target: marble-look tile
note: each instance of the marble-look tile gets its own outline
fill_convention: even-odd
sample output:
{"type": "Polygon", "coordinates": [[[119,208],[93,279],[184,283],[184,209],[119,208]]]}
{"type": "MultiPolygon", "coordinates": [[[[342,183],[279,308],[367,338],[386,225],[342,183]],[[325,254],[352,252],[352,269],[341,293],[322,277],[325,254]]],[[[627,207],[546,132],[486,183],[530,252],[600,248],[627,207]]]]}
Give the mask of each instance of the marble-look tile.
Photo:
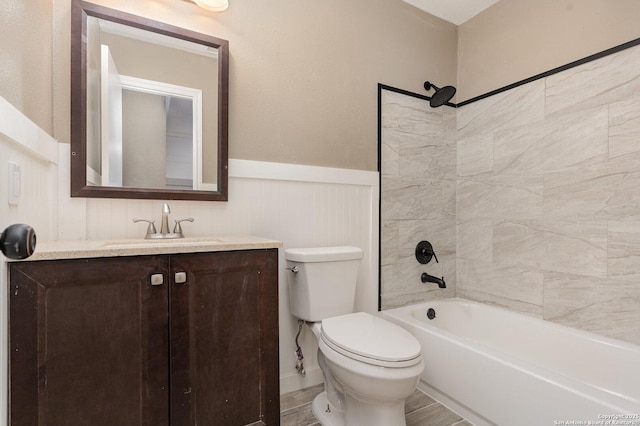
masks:
{"type": "Polygon", "coordinates": [[[608,222],[608,274],[609,278],[623,279],[628,280],[640,280],[640,222],[608,222]]]}
{"type": "Polygon", "coordinates": [[[388,288],[395,280],[395,270],[394,266],[396,261],[381,265],[380,272],[380,283],[381,287],[380,291],[383,296],[386,290],[388,294],[388,288]]]}
{"type": "Polygon", "coordinates": [[[383,268],[382,279],[382,305],[385,309],[419,303],[430,300],[452,297],[455,297],[457,282],[457,276],[456,259],[440,259],[439,263],[433,261],[426,265],[421,265],[413,258],[404,258],[393,265],[383,268]],[[420,275],[424,272],[437,277],[443,277],[446,283],[446,289],[441,289],[434,283],[422,283],[420,275]]]}
{"type": "Polygon", "coordinates": [[[493,230],[493,257],[494,263],[509,266],[518,266],[533,269],[539,269],[543,267],[547,255],[546,250],[546,233],[542,221],[517,221],[505,220],[495,224],[493,230]]]}
{"type": "Polygon", "coordinates": [[[407,306],[418,304],[428,301],[456,297],[455,292],[450,288],[442,290],[436,287],[431,289],[425,289],[419,292],[407,293],[382,294],[382,309],[390,309],[407,306]]]}
{"type": "Polygon", "coordinates": [[[443,293],[450,293],[450,297],[455,297],[455,292],[457,285],[457,259],[453,258],[447,258],[442,261],[443,265],[443,273],[442,277],[446,283],[446,289],[438,289],[443,293]]]}
{"type": "Polygon", "coordinates": [[[506,309],[536,318],[542,318],[543,312],[543,305],[532,304],[491,293],[486,292],[475,288],[464,288],[458,289],[455,297],[476,301],[481,303],[506,309]]]}
{"type": "Polygon", "coordinates": [[[462,179],[458,179],[457,190],[457,216],[461,220],[478,217],[488,218],[530,220],[543,219],[543,175],[511,176],[500,175],[462,179]]]}
{"type": "Polygon", "coordinates": [[[544,218],[548,221],[574,221],[605,220],[611,217],[607,207],[608,203],[615,194],[615,190],[608,167],[598,167],[579,170],[574,170],[544,174],[544,218]]]}
{"type": "Polygon", "coordinates": [[[557,171],[580,165],[605,164],[608,158],[608,110],[606,106],[548,119],[538,123],[508,129],[494,134],[493,161],[494,172],[512,175],[519,174],[537,174],[543,172],[557,171]]]}
{"type": "MultiPolygon", "coordinates": [[[[441,134],[440,129],[431,129],[427,134],[424,130],[405,127],[400,127],[402,124],[402,120],[397,120],[393,121],[395,128],[383,127],[382,142],[387,144],[391,144],[398,147],[399,150],[414,146],[419,146],[423,144],[439,145],[441,141],[441,134]]],[[[432,126],[437,126],[437,124],[432,124],[432,126]]]]}
{"type": "Polygon", "coordinates": [[[446,108],[442,108],[438,109],[442,112],[442,126],[443,136],[446,141],[451,144],[455,144],[457,139],[457,109],[448,107],[446,108]]]}
{"type": "Polygon", "coordinates": [[[640,144],[637,143],[640,138],[640,96],[631,99],[609,105],[609,158],[613,158],[625,156],[631,154],[636,154],[640,153],[640,144]]]}
{"type": "Polygon", "coordinates": [[[443,200],[442,183],[438,181],[426,180],[421,181],[414,178],[397,178],[383,177],[381,191],[382,195],[381,206],[381,220],[396,219],[423,219],[442,216],[443,200]]]}
{"type": "Polygon", "coordinates": [[[427,240],[432,244],[437,257],[441,260],[450,257],[455,257],[456,245],[456,230],[454,217],[445,217],[421,220],[413,220],[399,221],[399,246],[402,251],[413,254],[418,241],[427,240]]]}
{"type": "Polygon", "coordinates": [[[421,139],[419,143],[408,143],[402,144],[400,148],[399,167],[401,176],[413,176],[417,178],[438,179],[454,179],[456,167],[456,148],[455,144],[447,143],[439,136],[436,140],[430,140],[426,138],[421,139]]]}
{"type": "MultiPolygon", "coordinates": [[[[415,258],[413,248],[407,256],[399,259],[392,265],[390,265],[391,270],[388,275],[389,279],[385,276],[386,280],[382,281],[382,290],[383,294],[403,293],[412,293],[419,292],[427,288],[431,288],[431,284],[425,284],[421,282],[421,274],[424,272],[434,276],[440,277],[445,275],[445,266],[450,259],[440,259],[439,264],[433,260],[427,265],[420,264],[415,258]]],[[[455,260],[450,261],[455,263],[455,260]]]]}
{"type": "Polygon", "coordinates": [[[607,201],[604,212],[608,220],[623,221],[640,221],[640,191],[637,190],[640,186],[640,168],[638,167],[640,156],[634,155],[628,155],[623,158],[610,161],[609,167],[611,171],[609,174],[608,189],[613,193],[607,201]],[[630,164],[635,160],[636,164],[630,164]]]}
{"type": "Polygon", "coordinates": [[[456,199],[457,183],[456,179],[443,179],[439,181],[441,188],[442,192],[441,209],[442,213],[455,219],[457,204],[456,199]]]}
{"type": "Polygon", "coordinates": [[[399,159],[400,153],[400,146],[399,142],[395,142],[389,141],[389,137],[385,136],[387,132],[383,130],[381,147],[381,158],[385,160],[381,162],[381,174],[384,176],[398,177],[400,173],[400,163],[399,159]]]}
{"type": "Polygon", "coordinates": [[[427,272],[433,275],[442,274],[442,265],[433,263],[424,267],[417,262],[415,258],[407,257],[398,259],[393,265],[390,265],[390,269],[381,284],[383,294],[412,293],[418,292],[425,289],[425,285],[421,283],[420,277],[422,272],[427,272]]]}
{"type": "Polygon", "coordinates": [[[443,120],[442,112],[430,107],[427,101],[417,98],[393,92],[385,91],[383,94],[383,100],[382,123],[383,128],[390,130],[389,137],[393,139],[397,137],[401,141],[405,140],[404,136],[417,135],[423,136],[428,135],[439,135],[443,120]]]}
{"type": "Polygon", "coordinates": [[[399,225],[400,221],[396,220],[383,220],[381,223],[381,246],[380,250],[381,258],[381,266],[392,264],[401,256],[399,244],[399,225]]]}
{"type": "Polygon", "coordinates": [[[618,339],[640,345],[640,288],[635,280],[631,281],[604,279],[579,275],[559,273],[546,271],[544,281],[544,319],[565,325],[593,332],[601,335],[618,339]]]}
{"type": "Polygon", "coordinates": [[[464,138],[458,139],[457,144],[457,175],[462,177],[467,176],[473,176],[493,171],[493,152],[494,138],[493,133],[485,133],[487,134],[474,135],[464,138]]]}
{"type": "Polygon", "coordinates": [[[501,265],[489,262],[461,259],[457,259],[456,296],[497,305],[536,316],[542,316],[543,290],[543,274],[541,270],[513,266],[501,265]]]}
{"type": "Polygon", "coordinates": [[[438,218],[446,215],[451,208],[452,198],[451,194],[452,186],[451,181],[439,180],[418,180],[414,178],[392,178],[382,177],[382,202],[381,219],[385,220],[392,219],[419,219],[438,218]]]}
{"type": "Polygon", "coordinates": [[[381,281],[383,306],[414,303],[445,294],[450,297],[455,295],[455,273],[456,155],[456,110],[451,108],[432,109],[424,100],[388,91],[383,91],[381,164],[383,172],[381,210],[381,281]],[[441,260],[441,264],[420,265],[415,258],[415,244],[424,239],[431,241],[436,246],[436,252],[441,260]],[[446,275],[451,287],[442,291],[436,286],[427,286],[420,281],[420,274],[425,271],[438,276],[446,275]]]}
{"type": "MultiPolygon", "coordinates": [[[[402,128],[403,133],[399,145],[399,171],[402,176],[413,176],[423,178],[437,179],[446,178],[451,179],[455,178],[456,154],[454,128],[450,118],[456,116],[452,113],[447,114],[445,119],[444,109],[436,110],[430,108],[426,102],[416,98],[412,103],[421,102],[420,109],[413,109],[407,115],[413,119],[412,114],[417,113],[416,119],[421,121],[424,125],[420,127],[412,126],[408,129],[402,128]]],[[[395,119],[401,122],[405,119],[395,119]]]]}
{"type": "Polygon", "coordinates": [[[484,218],[472,218],[464,221],[459,221],[456,228],[457,235],[456,254],[458,259],[481,260],[488,262],[493,262],[493,220],[484,218]]]}
{"type": "Polygon", "coordinates": [[[607,222],[557,222],[545,222],[546,242],[546,254],[544,264],[544,270],[607,278],[607,222]]]}
{"type": "Polygon", "coordinates": [[[640,47],[636,46],[622,51],[550,76],[544,79],[546,83],[546,115],[555,114],[561,111],[568,111],[593,107],[608,104],[640,95],[640,47]]]}
{"type": "Polygon", "coordinates": [[[508,128],[541,121],[544,117],[544,102],[545,84],[543,80],[539,80],[493,96],[457,109],[457,119],[458,139],[462,139],[479,134],[491,133],[508,128]]]}

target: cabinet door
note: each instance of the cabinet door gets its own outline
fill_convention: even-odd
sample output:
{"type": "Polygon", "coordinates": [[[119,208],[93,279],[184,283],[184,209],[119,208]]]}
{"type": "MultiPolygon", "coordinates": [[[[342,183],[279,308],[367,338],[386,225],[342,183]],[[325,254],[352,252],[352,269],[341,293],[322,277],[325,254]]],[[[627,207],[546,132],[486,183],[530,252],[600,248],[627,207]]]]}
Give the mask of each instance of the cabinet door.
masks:
{"type": "Polygon", "coordinates": [[[171,256],[171,275],[186,271],[186,282],[173,283],[170,288],[171,426],[216,425],[279,424],[277,260],[277,249],[180,255],[171,256]]]}
{"type": "Polygon", "coordinates": [[[11,425],[45,425],[49,426],[90,425],[146,425],[168,425],[168,303],[167,299],[168,260],[167,256],[144,256],[132,258],[110,258],[10,263],[10,411],[11,425]],[[155,273],[164,276],[164,285],[152,285],[150,279],[155,273]]]}

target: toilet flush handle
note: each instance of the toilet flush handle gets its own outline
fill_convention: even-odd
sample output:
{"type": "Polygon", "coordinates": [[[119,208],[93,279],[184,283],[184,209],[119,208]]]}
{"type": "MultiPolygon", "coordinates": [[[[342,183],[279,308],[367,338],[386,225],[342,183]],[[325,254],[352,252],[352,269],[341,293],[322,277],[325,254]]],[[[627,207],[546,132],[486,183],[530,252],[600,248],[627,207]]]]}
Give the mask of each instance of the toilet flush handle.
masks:
{"type": "Polygon", "coordinates": [[[286,270],[290,270],[291,272],[295,273],[299,272],[299,267],[297,266],[292,266],[294,267],[286,268],[286,270]]]}

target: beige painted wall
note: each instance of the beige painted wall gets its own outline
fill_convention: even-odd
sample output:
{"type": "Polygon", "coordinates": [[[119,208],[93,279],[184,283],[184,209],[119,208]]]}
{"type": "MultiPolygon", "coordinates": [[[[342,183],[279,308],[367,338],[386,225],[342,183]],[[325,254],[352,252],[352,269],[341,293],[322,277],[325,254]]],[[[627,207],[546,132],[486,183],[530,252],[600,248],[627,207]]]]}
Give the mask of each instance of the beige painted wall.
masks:
{"type": "Polygon", "coordinates": [[[52,36],[52,2],[48,0],[1,0],[0,5],[0,96],[3,97],[47,132],[52,133],[52,36]]]}
{"type": "MultiPolygon", "coordinates": [[[[397,0],[305,1],[295,0],[264,1],[234,0],[227,13],[217,14],[207,13],[189,2],[177,0],[132,1],[124,0],[94,0],[100,4],[228,39],[231,51],[230,78],[230,156],[234,158],[375,170],[377,161],[377,133],[376,84],[380,82],[423,94],[422,83],[428,79],[445,85],[458,81],[458,101],[465,100],[638,37],[640,29],[633,20],[640,15],[640,3],[636,0],[504,0],[457,28],[397,0]]],[[[3,0],[0,4],[0,94],[60,141],[69,141],[69,56],[70,0],[3,0]]]]}
{"type": "Polygon", "coordinates": [[[626,42],[640,37],[640,27],[637,22],[640,12],[640,2],[636,0],[501,0],[500,2],[459,26],[458,64],[458,102],[472,98],[626,42]]]}
{"type": "MultiPolygon", "coordinates": [[[[455,82],[457,33],[455,26],[423,13],[399,0],[325,0],[321,1],[297,0],[260,1],[234,0],[226,12],[218,14],[209,13],[186,1],[172,0],[139,1],[121,0],[94,0],[99,4],[226,39],[230,41],[230,125],[229,129],[230,157],[244,159],[369,170],[377,170],[377,82],[423,93],[422,83],[428,79],[439,82],[455,82]]],[[[69,18],[70,0],[54,0],[55,59],[54,118],[55,138],[68,142],[68,96],[69,18]]]]}

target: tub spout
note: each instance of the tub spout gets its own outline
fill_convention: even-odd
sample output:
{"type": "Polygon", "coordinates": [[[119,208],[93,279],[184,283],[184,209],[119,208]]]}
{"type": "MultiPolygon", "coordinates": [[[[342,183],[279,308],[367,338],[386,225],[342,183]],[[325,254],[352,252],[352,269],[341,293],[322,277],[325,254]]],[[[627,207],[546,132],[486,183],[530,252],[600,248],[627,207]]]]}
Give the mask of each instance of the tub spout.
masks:
{"type": "Polygon", "coordinates": [[[446,284],[444,278],[445,277],[439,278],[435,277],[426,273],[422,273],[421,277],[421,281],[424,283],[429,282],[438,284],[439,289],[440,288],[446,288],[446,284]]]}

